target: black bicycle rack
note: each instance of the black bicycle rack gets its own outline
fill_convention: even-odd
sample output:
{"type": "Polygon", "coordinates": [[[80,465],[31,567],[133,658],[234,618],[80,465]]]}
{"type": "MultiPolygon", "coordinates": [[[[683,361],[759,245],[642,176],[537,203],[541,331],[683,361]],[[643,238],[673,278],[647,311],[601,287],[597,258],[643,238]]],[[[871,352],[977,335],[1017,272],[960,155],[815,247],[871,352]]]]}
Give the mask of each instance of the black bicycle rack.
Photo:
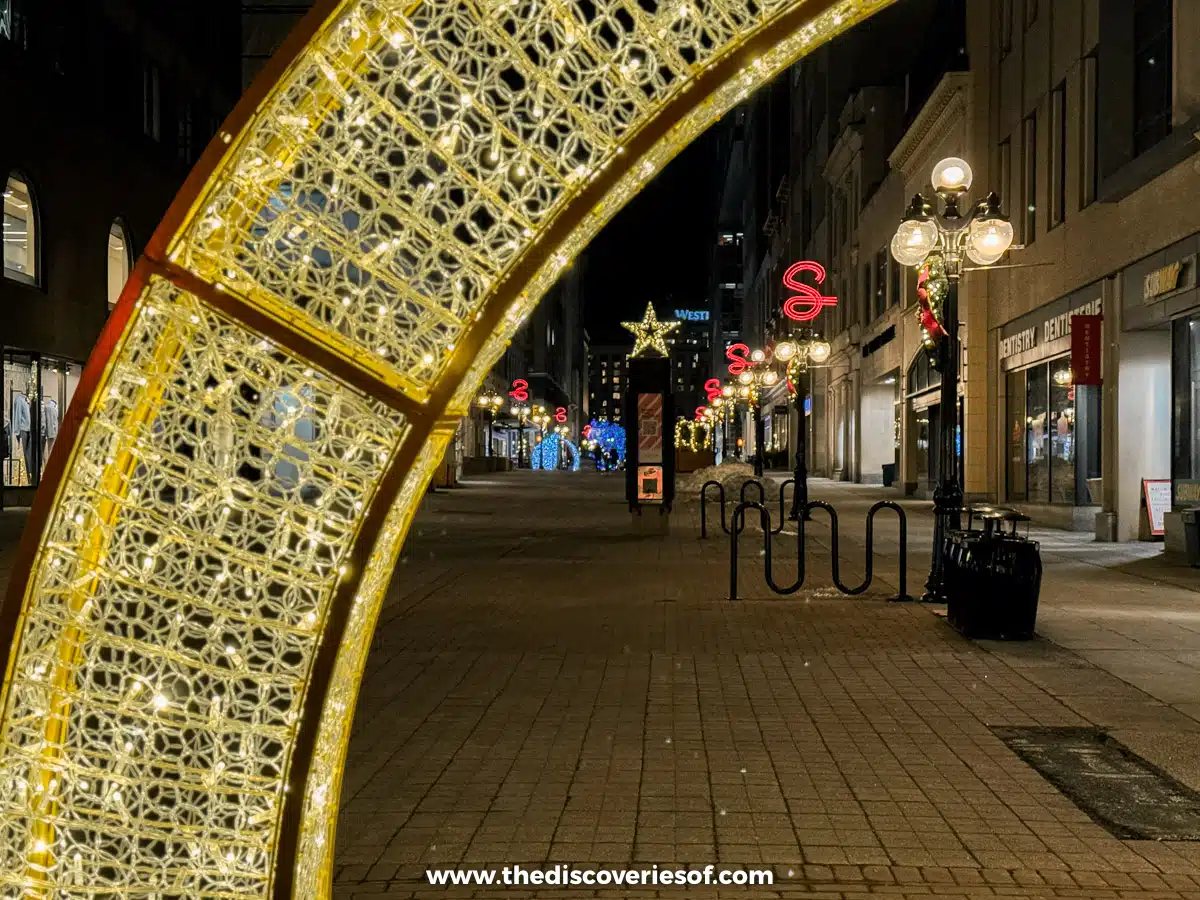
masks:
{"type": "MultiPolygon", "coordinates": [[[[873,579],[873,519],[881,509],[890,509],[896,512],[899,520],[899,588],[897,596],[888,599],[895,601],[909,601],[913,599],[907,592],[907,525],[905,511],[896,503],[888,499],[873,504],[867,513],[865,578],[861,585],[849,588],[841,582],[840,572],[838,515],[834,507],[822,501],[812,501],[805,505],[804,512],[821,509],[829,513],[831,534],[832,578],[834,584],[841,593],[852,596],[861,594],[868,589],[873,579]]],[[[792,595],[801,588],[806,578],[804,515],[797,520],[797,579],[794,584],[784,587],[777,586],[773,577],[772,535],[779,532],[771,530],[770,512],[762,502],[743,501],[734,509],[731,522],[732,530],[726,530],[731,536],[730,581],[729,599],[738,600],[737,583],[739,548],[739,536],[744,527],[746,509],[758,509],[764,536],[764,572],[767,585],[775,594],[792,595]]]]}
{"type": "MultiPolygon", "coordinates": [[[[719,496],[721,507],[721,516],[720,520],[722,531],[727,535],[731,534],[725,515],[725,493],[724,486],[718,481],[712,480],[707,482],[701,487],[700,500],[701,539],[707,539],[707,517],[706,508],[708,500],[708,490],[709,486],[715,486],[719,492],[719,496]]],[[[785,502],[785,489],[788,485],[792,485],[794,490],[795,479],[790,478],[780,483],[778,500],[780,511],[780,519],[779,526],[773,530],[771,534],[779,534],[782,530],[787,519],[784,512],[785,502]]],[[[759,504],[765,503],[765,486],[757,480],[748,480],[741,485],[739,496],[740,503],[745,504],[747,488],[753,487],[758,489],[759,504]]]]}

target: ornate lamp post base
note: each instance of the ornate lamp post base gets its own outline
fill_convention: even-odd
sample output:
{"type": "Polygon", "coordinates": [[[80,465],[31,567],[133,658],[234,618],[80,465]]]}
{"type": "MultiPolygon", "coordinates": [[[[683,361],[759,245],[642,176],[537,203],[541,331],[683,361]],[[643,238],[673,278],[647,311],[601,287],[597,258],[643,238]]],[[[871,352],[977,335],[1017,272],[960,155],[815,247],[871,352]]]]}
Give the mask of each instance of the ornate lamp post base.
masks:
{"type": "Polygon", "coordinates": [[[941,481],[934,493],[934,535],[930,573],[925,586],[926,592],[921,598],[923,602],[946,603],[948,599],[945,582],[944,553],[949,530],[957,529],[960,525],[960,513],[963,503],[963,492],[956,478],[949,478],[941,481]]]}

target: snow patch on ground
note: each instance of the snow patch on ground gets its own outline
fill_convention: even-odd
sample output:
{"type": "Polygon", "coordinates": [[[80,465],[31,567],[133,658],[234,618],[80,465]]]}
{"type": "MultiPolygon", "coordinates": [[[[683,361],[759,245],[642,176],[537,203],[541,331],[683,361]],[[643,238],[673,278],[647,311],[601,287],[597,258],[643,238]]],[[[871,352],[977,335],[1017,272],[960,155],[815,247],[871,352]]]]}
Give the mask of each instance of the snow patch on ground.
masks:
{"type": "MultiPolygon", "coordinates": [[[[677,478],[676,485],[676,502],[698,502],[701,488],[707,481],[717,481],[723,485],[727,501],[736,501],[743,484],[754,479],[753,466],[739,462],[727,462],[720,465],[707,467],[677,478]]],[[[717,493],[715,489],[710,489],[712,497],[715,501],[717,493]]]]}

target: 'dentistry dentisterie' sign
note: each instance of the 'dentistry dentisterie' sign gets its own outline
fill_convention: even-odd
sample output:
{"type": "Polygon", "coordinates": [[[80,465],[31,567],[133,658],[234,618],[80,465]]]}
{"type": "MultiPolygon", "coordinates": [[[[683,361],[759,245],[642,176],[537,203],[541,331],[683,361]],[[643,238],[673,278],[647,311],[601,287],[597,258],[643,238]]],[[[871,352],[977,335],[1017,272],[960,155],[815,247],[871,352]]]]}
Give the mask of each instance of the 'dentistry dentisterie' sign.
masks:
{"type": "Polygon", "coordinates": [[[1102,313],[1101,297],[1094,297],[1081,302],[1077,294],[1060,299],[1014,321],[1003,327],[999,341],[999,358],[1009,368],[1028,364],[1070,350],[1071,320],[1073,316],[1096,316],[1102,313]]]}

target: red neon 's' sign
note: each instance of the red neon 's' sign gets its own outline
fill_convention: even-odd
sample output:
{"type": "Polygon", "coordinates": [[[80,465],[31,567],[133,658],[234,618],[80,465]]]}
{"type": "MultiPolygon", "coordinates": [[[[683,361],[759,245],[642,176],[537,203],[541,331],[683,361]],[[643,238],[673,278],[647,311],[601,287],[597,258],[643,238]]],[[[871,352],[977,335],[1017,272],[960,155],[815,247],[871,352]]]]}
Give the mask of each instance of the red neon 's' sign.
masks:
{"type": "Polygon", "coordinates": [[[784,287],[796,293],[784,302],[783,313],[790,319],[803,322],[815,319],[823,307],[836,305],[838,299],[833,296],[824,296],[814,287],[798,280],[799,274],[805,272],[812,274],[816,283],[821,285],[827,276],[824,267],[814,261],[803,261],[795,263],[787,269],[782,279],[784,287]]]}
{"type": "Polygon", "coordinates": [[[563,407],[557,407],[554,414],[554,418],[556,422],[561,424],[567,422],[567,410],[563,407]]]}
{"type": "Polygon", "coordinates": [[[716,378],[711,378],[704,383],[704,390],[710,403],[715,399],[722,395],[722,384],[720,380],[716,378]]]}
{"type": "Polygon", "coordinates": [[[703,406],[699,406],[695,408],[695,413],[694,413],[696,421],[701,421],[704,419],[706,410],[707,408],[703,406]]]}
{"type": "Polygon", "coordinates": [[[738,376],[750,366],[751,362],[748,358],[751,349],[745,344],[741,343],[736,343],[727,348],[726,353],[727,359],[731,361],[728,370],[731,375],[738,376]]]}
{"type": "Polygon", "coordinates": [[[510,396],[519,402],[523,402],[528,401],[529,397],[528,389],[530,384],[524,379],[515,379],[512,383],[512,388],[509,392],[510,396]]]}

